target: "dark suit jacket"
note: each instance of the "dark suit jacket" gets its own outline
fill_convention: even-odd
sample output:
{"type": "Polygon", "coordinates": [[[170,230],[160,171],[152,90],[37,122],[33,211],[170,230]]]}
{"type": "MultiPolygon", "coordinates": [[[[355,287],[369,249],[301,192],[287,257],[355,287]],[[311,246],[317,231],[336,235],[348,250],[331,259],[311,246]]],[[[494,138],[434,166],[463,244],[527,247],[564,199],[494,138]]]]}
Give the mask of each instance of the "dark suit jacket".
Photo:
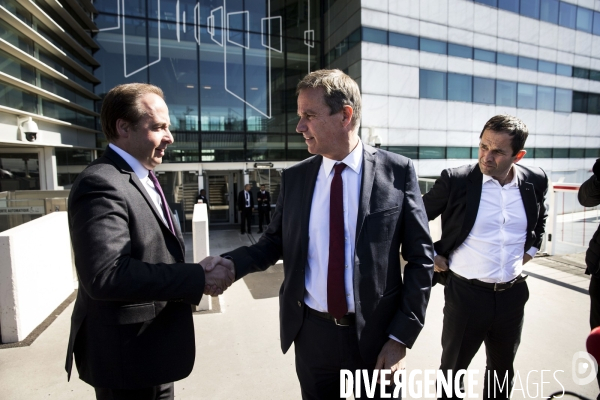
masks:
{"type": "Polygon", "coordinates": [[[202,200],[205,205],[206,203],[207,209],[208,210],[210,210],[210,205],[206,196],[198,194],[195,201],[202,200]]]}
{"type": "MultiPolygon", "coordinates": [[[[441,214],[442,222],[442,238],[434,244],[437,254],[447,257],[465,241],[472,229],[476,219],[481,197],[483,175],[478,164],[473,164],[444,170],[430,191],[423,196],[423,200],[429,220],[433,220],[441,214]]],[[[527,218],[527,231],[524,252],[532,247],[540,248],[545,230],[547,212],[544,202],[548,187],[547,177],[542,169],[534,167],[527,167],[514,163],[518,178],[518,183],[527,218]]]]}
{"type": "Polygon", "coordinates": [[[257,200],[259,209],[262,209],[267,211],[270,210],[271,197],[269,192],[265,190],[264,196],[260,190],[259,190],[257,194],[257,200]],[[260,200],[264,198],[265,202],[260,200]]]}
{"type": "Polygon", "coordinates": [[[66,369],[70,376],[72,365],[73,351],[80,378],[94,387],[119,388],[138,388],[152,386],[184,378],[192,371],[195,354],[194,331],[190,304],[199,304],[204,286],[204,273],[199,264],[184,264],[184,243],[180,232],[174,235],[159,216],[158,211],[139,179],[126,162],[109,147],[103,156],[88,166],[76,179],[69,196],[69,224],[79,282],[79,288],[72,317],[66,364],[66,369]]]}
{"type": "MultiPolygon", "coordinates": [[[[365,145],[360,199],[357,220],[354,268],[354,285],[356,316],[356,327],[361,355],[366,363],[374,363],[390,333],[409,347],[413,345],[424,324],[425,312],[429,297],[433,270],[431,238],[418,184],[412,162],[407,158],[365,145]],[[400,260],[400,245],[402,245],[402,256],[407,262],[402,279],[400,260]]],[[[264,270],[283,257],[284,281],[280,290],[280,330],[282,351],[287,351],[301,328],[304,319],[305,269],[307,264],[309,220],[316,178],[322,163],[322,156],[314,156],[284,171],[282,175],[280,193],[269,228],[254,246],[237,248],[229,254],[235,262],[237,280],[249,273],[264,270]]]]}
{"type": "MultiPolygon", "coordinates": [[[[238,209],[239,211],[243,211],[247,209],[246,206],[245,193],[244,195],[245,190],[242,190],[238,195],[238,209]]],[[[254,209],[254,201],[253,197],[252,192],[249,192],[250,204],[250,209],[254,209]]]]}
{"type": "MultiPolygon", "coordinates": [[[[593,207],[600,204],[600,180],[594,175],[593,175],[582,184],[578,192],[578,199],[581,205],[588,207],[593,207]]],[[[589,242],[589,246],[585,258],[587,268],[585,273],[591,275],[600,276],[600,225],[589,242]]]]}

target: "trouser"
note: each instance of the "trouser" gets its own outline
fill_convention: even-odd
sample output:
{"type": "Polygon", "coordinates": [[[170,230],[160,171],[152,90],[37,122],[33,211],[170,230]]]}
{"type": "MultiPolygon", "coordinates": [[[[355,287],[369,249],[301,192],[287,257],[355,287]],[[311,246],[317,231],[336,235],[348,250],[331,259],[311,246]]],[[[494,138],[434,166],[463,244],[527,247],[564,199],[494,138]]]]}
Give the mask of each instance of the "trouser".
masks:
{"type": "Polygon", "coordinates": [[[99,400],[174,400],[174,385],[173,382],[164,384],[152,387],[137,389],[120,389],[98,388],[94,388],[96,393],[96,399],[99,400]]]}
{"type": "MultiPolygon", "coordinates": [[[[443,349],[440,370],[448,376],[447,371],[452,370],[454,374],[460,370],[466,370],[483,342],[485,343],[486,353],[486,369],[484,379],[484,399],[499,398],[509,398],[514,376],[513,362],[520,342],[524,316],[524,306],[530,296],[526,282],[518,283],[509,289],[502,291],[476,286],[457,277],[451,273],[445,286],[445,300],[442,339],[443,349]]],[[[456,390],[453,386],[454,391],[453,396],[446,396],[444,390],[442,398],[456,398],[456,390]]]]}
{"type": "Polygon", "coordinates": [[[240,226],[241,232],[242,234],[247,232],[251,234],[251,227],[252,209],[250,208],[245,208],[244,210],[240,211],[240,226]]]}
{"type": "Polygon", "coordinates": [[[268,208],[263,209],[263,207],[259,208],[259,230],[262,231],[263,229],[263,221],[265,221],[266,225],[270,224],[270,209],[268,208]]]}

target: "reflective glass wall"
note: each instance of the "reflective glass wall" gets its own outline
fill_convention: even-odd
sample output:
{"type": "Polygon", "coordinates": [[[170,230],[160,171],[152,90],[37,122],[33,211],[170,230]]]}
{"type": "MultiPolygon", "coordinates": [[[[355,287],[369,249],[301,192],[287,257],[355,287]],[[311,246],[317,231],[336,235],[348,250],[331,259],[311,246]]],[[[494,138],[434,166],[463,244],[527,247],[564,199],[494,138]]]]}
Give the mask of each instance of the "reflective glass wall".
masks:
{"type": "MultiPolygon", "coordinates": [[[[95,39],[101,49],[94,55],[101,66],[93,72],[101,82],[94,90],[100,97],[117,84],[132,82],[148,82],[163,88],[169,108],[175,142],[169,149],[164,162],[226,162],[300,160],[309,156],[303,143],[298,143],[295,88],[298,81],[307,73],[321,67],[321,0],[139,0],[135,1],[98,0],[93,3],[99,12],[96,22],[100,30],[95,39]]],[[[106,147],[105,137],[98,135],[99,147],[106,147]]]]}

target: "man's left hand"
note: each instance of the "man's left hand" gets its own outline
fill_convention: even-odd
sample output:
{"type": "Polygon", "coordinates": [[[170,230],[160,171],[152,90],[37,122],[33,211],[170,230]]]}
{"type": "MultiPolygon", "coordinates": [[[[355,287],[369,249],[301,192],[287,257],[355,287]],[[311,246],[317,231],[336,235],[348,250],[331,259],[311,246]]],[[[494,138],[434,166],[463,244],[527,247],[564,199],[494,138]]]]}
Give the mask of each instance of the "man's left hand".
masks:
{"type": "Polygon", "coordinates": [[[392,375],[395,371],[405,369],[406,346],[398,341],[391,339],[389,339],[384,345],[378,356],[377,361],[375,366],[375,370],[383,370],[381,369],[391,370],[392,375]]]}
{"type": "Polygon", "coordinates": [[[523,265],[530,261],[532,258],[529,254],[525,253],[523,257],[523,265]]]}

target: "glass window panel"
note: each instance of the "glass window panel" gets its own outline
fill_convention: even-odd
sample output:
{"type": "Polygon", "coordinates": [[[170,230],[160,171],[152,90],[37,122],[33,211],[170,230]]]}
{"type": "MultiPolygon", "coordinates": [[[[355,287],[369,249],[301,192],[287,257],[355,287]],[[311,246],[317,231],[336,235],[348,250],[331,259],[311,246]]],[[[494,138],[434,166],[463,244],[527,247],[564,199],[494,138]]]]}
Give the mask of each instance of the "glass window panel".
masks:
{"type": "Polygon", "coordinates": [[[224,162],[237,161],[245,161],[244,154],[244,141],[245,135],[237,133],[201,133],[202,158],[201,162],[210,161],[224,162]]]}
{"type": "Polygon", "coordinates": [[[447,54],[447,43],[445,42],[434,40],[424,38],[420,38],[420,50],[434,53],[443,54],[447,54]]]}
{"type": "Polygon", "coordinates": [[[488,5],[495,7],[497,6],[497,0],[474,0],[474,2],[475,2],[488,5]]]}
{"type": "Polygon", "coordinates": [[[579,148],[570,148],[569,151],[569,157],[572,158],[584,158],[585,153],[585,149],[579,148]]]}
{"type": "Polygon", "coordinates": [[[529,17],[536,19],[540,19],[540,0],[522,0],[520,6],[520,14],[529,17]]]}
{"type": "Polygon", "coordinates": [[[383,44],[388,44],[387,31],[383,30],[376,29],[370,28],[363,28],[362,34],[363,34],[362,40],[369,42],[383,44]]]}
{"type": "Polygon", "coordinates": [[[517,90],[517,107],[522,108],[536,109],[536,86],[530,84],[518,83],[517,90]]]}
{"type": "Polygon", "coordinates": [[[75,149],[56,148],[55,150],[57,166],[80,165],[88,165],[92,161],[91,158],[92,157],[91,150],[75,149]]]}
{"type": "Polygon", "coordinates": [[[355,31],[348,36],[348,47],[349,49],[360,43],[360,29],[356,29],[355,31]]]}
{"type": "Polygon", "coordinates": [[[588,96],[588,113],[591,114],[600,114],[600,94],[594,93],[589,93],[588,96]]]}
{"type": "Polygon", "coordinates": [[[248,134],[246,138],[247,142],[247,151],[246,158],[253,161],[280,160],[285,160],[285,135],[267,134],[248,134]]]}
{"type": "Polygon", "coordinates": [[[591,80],[600,81],[600,71],[592,70],[590,72],[590,78],[591,80]]]}
{"type": "Polygon", "coordinates": [[[419,149],[419,159],[442,159],[446,158],[446,156],[445,152],[446,148],[444,147],[438,147],[420,146],[419,149]]]}
{"type": "Polygon", "coordinates": [[[308,152],[307,147],[303,138],[301,134],[293,134],[287,136],[287,160],[297,161],[306,159],[312,155],[308,152]]]}
{"type": "Polygon", "coordinates": [[[552,148],[535,148],[534,151],[534,158],[552,158],[552,148]]]}
{"type": "Polygon", "coordinates": [[[477,103],[491,104],[495,104],[495,80],[493,79],[474,77],[473,80],[473,101],[477,103]]]}
{"type": "Polygon", "coordinates": [[[442,72],[425,70],[420,70],[420,80],[419,84],[420,88],[420,97],[425,98],[445,100],[446,98],[446,73],[442,72]]]}
{"type": "Polygon", "coordinates": [[[448,55],[453,56],[472,59],[473,57],[473,49],[472,47],[455,44],[449,43],[448,46],[448,55]]]}
{"type": "Polygon", "coordinates": [[[556,64],[557,63],[540,60],[538,62],[538,70],[541,72],[556,74],[556,64]]]}
{"type": "Polygon", "coordinates": [[[569,149],[567,148],[554,148],[553,151],[552,157],[555,158],[568,158],[569,156],[569,149]]]}
{"type": "Polygon", "coordinates": [[[503,53],[498,53],[497,56],[497,63],[501,65],[512,67],[517,67],[518,65],[518,57],[516,56],[503,53]]]}
{"type": "Polygon", "coordinates": [[[414,36],[401,34],[393,32],[389,32],[389,44],[392,46],[401,47],[405,48],[419,50],[419,38],[414,36]]]}
{"type": "Polygon", "coordinates": [[[18,88],[0,83],[0,93],[2,93],[2,97],[0,97],[0,105],[33,113],[38,113],[37,100],[37,96],[20,90],[18,88]]]}
{"type": "Polygon", "coordinates": [[[162,162],[171,163],[196,162],[200,162],[199,153],[199,132],[172,132],[174,139],[174,143],[169,145],[162,162]]]}
{"type": "Polygon", "coordinates": [[[573,67],[568,65],[561,64],[557,64],[557,72],[555,72],[559,75],[570,77],[572,76],[573,72],[573,67]]]}
{"type": "Polygon", "coordinates": [[[471,148],[469,147],[448,147],[447,150],[447,157],[445,158],[452,159],[470,159],[471,157],[471,148]]]}
{"type": "Polygon", "coordinates": [[[494,63],[496,62],[496,53],[492,51],[489,51],[481,49],[475,49],[474,52],[474,59],[487,62],[494,63]]]}
{"type": "Polygon", "coordinates": [[[582,7],[578,7],[577,10],[576,29],[590,33],[592,32],[592,27],[593,11],[582,7]]]}
{"type": "Polygon", "coordinates": [[[539,86],[537,88],[537,109],[547,110],[554,111],[555,103],[555,99],[554,92],[555,94],[555,89],[551,87],[539,86]]]}
{"type": "Polygon", "coordinates": [[[508,81],[497,80],[496,89],[496,105],[502,106],[513,107],[517,107],[517,83],[508,81]]]}
{"type": "Polygon", "coordinates": [[[449,73],[448,76],[448,100],[457,101],[472,102],[472,83],[473,79],[472,76],[459,74],[449,73]]]}
{"type": "Polygon", "coordinates": [[[594,35],[600,35],[600,12],[594,12],[593,23],[593,27],[592,31],[594,35]]]}
{"type": "Polygon", "coordinates": [[[541,0],[540,17],[541,20],[555,24],[559,23],[558,22],[559,6],[559,0],[541,0]]]}
{"type": "Polygon", "coordinates": [[[555,93],[555,111],[560,112],[572,112],[572,97],[573,99],[572,91],[570,90],[556,88],[555,93]]]}
{"type": "Polygon", "coordinates": [[[586,149],[585,150],[585,158],[596,158],[600,157],[600,149],[596,148],[588,148],[586,149]]]}
{"type": "Polygon", "coordinates": [[[477,147],[472,147],[471,150],[471,159],[478,159],[479,157],[478,152],[479,154],[479,148],[477,147]]]}
{"type": "Polygon", "coordinates": [[[573,67],[573,77],[584,79],[589,79],[589,69],[576,67],[573,67]]]}
{"type": "Polygon", "coordinates": [[[417,146],[389,146],[388,150],[391,152],[402,155],[409,158],[414,159],[418,159],[419,154],[417,146]]]}
{"type": "Polygon", "coordinates": [[[535,59],[527,57],[519,56],[519,68],[521,68],[538,71],[537,59],[535,59]]]}
{"type": "Polygon", "coordinates": [[[575,29],[576,26],[577,6],[566,2],[561,2],[560,5],[559,21],[559,25],[563,26],[568,28],[575,29]]]}
{"type": "Polygon", "coordinates": [[[498,8],[517,13],[519,12],[519,0],[498,0],[498,8]]]}
{"type": "Polygon", "coordinates": [[[572,111],[574,112],[587,113],[588,99],[588,94],[586,93],[574,91],[573,94],[573,98],[572,111]]]}

